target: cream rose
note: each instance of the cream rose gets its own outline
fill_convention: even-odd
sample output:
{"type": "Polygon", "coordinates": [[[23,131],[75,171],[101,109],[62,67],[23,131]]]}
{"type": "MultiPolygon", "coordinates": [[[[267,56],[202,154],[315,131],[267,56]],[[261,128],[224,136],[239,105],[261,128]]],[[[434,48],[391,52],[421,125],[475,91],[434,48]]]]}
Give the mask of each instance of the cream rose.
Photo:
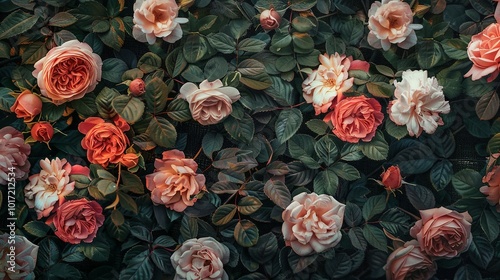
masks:
{"type": "Polygon", "coordinates": [[[174,280],[195,279],[229,280],[229,278],[223,267],[229,260],[230,252],[227,247],[211,237],[205,237],[203,238],[186,240],[172,255],[170,259],[176,273],[174,280]]]}
{"type": "Polygon", "coordinates": [[[419,243],[415,240],[404,243],[404,246],[398,248],[390,254],[384,267],[386,271],[386,280],[393,280],[408,279],[417,280],[429,280],[436,273],[437,267],[436,263],[421,249],[419,243]]]}
{"type": "Polygon", "coordinates": [[[15,245],[8,241],[12,240],[8,238],[12,235],[6,233],[0,236],[0,279],[7,280],[35,279],[34,271],[36,264],[39,246],[35,245],[26,238],[24,236],[16,235],[13,240],[15,240],[15,245]]]}
{"type": "Polygon", "coordinates": [[[101,80],[102,70],[102,61],[99,55],[95,54],[90,46],[86,43],[82,43],[77,40],[71,40],[57,47],[52,48],[45,57],[36,62],[34,66],[33,76],[37,78],[37,82],[41,92],[41,94],[51,99],[54,104],[58,105],[73,100],[82,98],[85,94],[94,90],[97,84],[101,80]]]}
{"type": "Polygon", "coordinates": [[[137,0],[133,7],[134,12],[133,19],[134,24],[133,31],[133,37],[140,42],[147,42],[152,45],[155,42],[157,37],[162,39],[167,42],[173,43],[182,38],[182,30],[180,24],[186,23],[189,21],[185,18],[177,18],[179,8],[175,0],[137,0]]]}
{"type": "Polygon", "coordinates": [[[320,253],[338,244],[342,238],[341,229],[344,217],[345,205],[340,203],[331,196],[324,194],[318,195],[315,193],[308,193],[304,192],[295,196],[292,202],[282,213],[283,222],[282,231],[286,245],[291,246],[294,252],[302,257],[314,253],[320,253]]]}
{"type": "Polygon", "coordinates": [[[29,208],[34,208],[37,214],[37,218],[48,217],[57,202],[62,203],[64,202],[64,197],[74,190],[74,182],[70,182],[71,165],[66,160],[57,158],[52,160],[46,159],[40,161],[40,166],[41,170],[39,174],[35,174],[29,177],[30,183],[24,188],[25,197],[25,201],[29,208]]]}
{"type": "Polygon", "coordinates": [[[471,225],[472,219],[468,212],[461,213],[442,207],[424,210],[420,210],[421,220],[418,220],[410,230],[411,236],[419,242],[421,250],[430,256],[435,257],[452,258],[467,250],[472,242],[471,225]]]}
{"type": "Polygon", "coordinates": [[[21,132],[10,126],[8,126],[0,129],[0,185],[7,185],[8,180],[12,178],[8,173],[13,173],[15,174],[14,178],[18,180],[25,180],[28,176],[30,166],[30,162],[28,161],[28,157],[31,151],[31,146],[24,143],[24,138],[21,132]]]}
{"type": "Polygon", "coordinates": [[[439,114],[442,113],[446,114],[450,112],[449,102],[445,101],[445,97],[441,87],[435,77],[428,77],[427,71],[417,70],[418,71],[407,70],[402,73],[402,81],[393,83],[395,84],[394,100],[390,101],[388,108],[389,118],[398,125],[406,125],[410,136],[414,136],[418,137],[424,131],[429,134],[434,133],[438,126],[444,124],[439,114]]]}
{"type": "Polygon", "coordinates": [[[368,12],[369,19],[368,22],[368,27],[370,31],[367,37],[367,40],[370,45],[375,48],[381,48],[386,51],[390,48],[391,44],[395,44],[404,49],[408,49],[417,43],[417,37],[414,30],[418,30],[424,27],[420,24],[412,24],[413,20],[413,13],[409,4],[400,0],[382,0],[382,2],[376,0],[372,5],[368,12]]]}
{"type": "Polygon", "coordinates": [[[209,125],[218,123],[232,113],[232,103],[236,102],[240,97],[240,93],[236,88],[230,87],[223,87],[223,84],[219,79],[212,82],[205,80],[200,84],[199,88],[194,84],[189,82],[184,84],[180,89],[180,98],[185,99],[189,104],[189,106],[193,119],[204,125],[209,125]]]}

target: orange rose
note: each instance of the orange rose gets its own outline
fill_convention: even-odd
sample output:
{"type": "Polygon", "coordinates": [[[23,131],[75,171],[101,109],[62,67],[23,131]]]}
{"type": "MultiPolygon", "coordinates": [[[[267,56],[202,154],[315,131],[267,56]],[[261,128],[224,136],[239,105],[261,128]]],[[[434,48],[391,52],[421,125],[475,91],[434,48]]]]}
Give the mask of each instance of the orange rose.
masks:
{"type": "Polygon", "coordinates": [[[132,95],[136,96],[140,96],[144,94],[146,90],[145,87],[145,83],[142,79],[138,78],[137,78],[133,80],[132,80],[129,86],[129,90],[132,95]]]}
{"type": "Polygon", "coordinates": [[[279,27],[281,20],[281,16],[272,8],[268,10],[264,10],[260,15],[259,19],[262,27],[266,31],[275,29],[279,27]]]}
{"type": "Polygon", "coordinates": [[[107,167],[109,163],[119,163],[129,143],[129,139],[125,136],[124,132],[112,123],[105,122],[102,118],[96,117],[89,117],[83,122],[79,124],[78,129],[81,133],[85,134],[85,136],[82,140],[81,144],[84,149],[87,149],[87,157],[90,162],[95,164],[99,164],[104,167],[107,167]]]}
{"type": "Polygon", "coordinates": [[[496,205],[496,210],[500,213],[500,166],[494,166],[483,178],[483,183],[487,183],[487,185],[480,188],[480,192],[487,196],[487,201],[492,205],[496,205]]]}
{"type": "Polygon", "coordinates": [[[51,140],[53,136],[54,132],[54,130],[52,126],[49,122],[43,121],[42,122],[38,122],[32,126],[31,131],[31,135],[34,140],[41,142],[47,142],[51,140]]]}
{"type": "Polygon", "coordinates": [[[119,161],[121,163],[127,167],[127,168],[131,168],[135,167],[138,163],[139,161],[139,157],[137,154],[131,153],[126,153],[128,154],[124,154],[119,161]]]}
{"type": "Polygon", "coordinates": [[[385,189],[390,191],[401,187],[403,182],[400,170],[401,169],[397,166],[391,166],[381,174],[382,184],[385,188],[385,189]]]}
{"type": "Polygon", "coordinates": [[[86,243],[91,243],[95,237],[99,227],[103,225],[105,218],[102,212],[102,208],[96,201],[89,201],[84,198],[67,201],[59,206],[52,220],[55,227],[55,233],[62,241],[73,244],[78,244],[82,241],[86,243]]]}
{"type": "Polygon", "coordinates": [[[383,122],[384,115],[381,111],[381,105],[376,99],[363,96],[359,96],[342,99],[335,107],[334,111],[327,114],[324,119],[325,122],[331,122],[334,127],[333,133],[343,141],[346,141],[352,143],[358,143],[360,140],[364,142],[369,142],[375,135],[377,127],[383,122]]]}
{"type": "Polygon", "coordinates": [[[178,150],[163,151],[163,159],[156,159],[155,164],[156,172],[146,176],[146,186],[151,192],[151,198],[154,204],[162,204],[171,209],[178,212],[182,212],[189,206],[193,206],[197,199],[195,196],[203,190],[205,190],[205,176],[202,174],[197,174],[196,171],[198,167],[197,163],[191,159],[186,159],[184,153],[178,150]]]}
{"type": "Polygon", "coordinates": [[[17,118],[23,118],[25,122],[31,122],[36,115],[40,114],[42,107],[42,102],[40,98],[34,94],[33,94],[28,90],[24,90],[17,98],[15,102],[10,109],[11,111],[15,113],[17,118]]]}
{"type": "Polygon", "coordinates": [[[412,237],[417,239],[421,248],[428,255],[433,257],[452,258],[467,250],[472,242],[471,226],[472,218],[467,212],[461,213],[442,207],[425,210],[420,210],[420,214],[422,219],[417,221],[414,226],[409,230],[412,237]]]}
{"type": "Polygon", "coordinates": [[[99,55],[95,54],[90,46],[86,43],[82,43],[77,40],[71,40],[57,47],[53,48],[47,53],[45,57],[36,62],[34,66],[33,76],[37,78],[38,85],[42,94],[52,100],[53,103],[57,105],[73,100],[82,98],[85,94],[94,90],[97,84],[101,79],[102,69],[102,61],[99,55]]]}
{"type": "Polygon", "coordinates": [[[403,247],[400,247],[390,254],[387,260],[387,264],[383,267],[386,271],[386,279],[389,280],[412,279],[417,280],[425,280],[430,279],[436,273],[437,267],[436,263],[427,256],[416,240],[411,240],[413,241],[406,242],[403,247]]]}
{"type": "Polygon", "coordinates": [[[500,66],[500,23],[492,23],[481,32],[473,36],[472,37],[468,45],[467,50],[468,55],[473,64],[472,68],[463,77],[468,77],[472,76],[472,80],[477,80],[485,76],[490,75],[487,80],[489,83],[497,77],[500,72],[499,68],[500,66]]]}

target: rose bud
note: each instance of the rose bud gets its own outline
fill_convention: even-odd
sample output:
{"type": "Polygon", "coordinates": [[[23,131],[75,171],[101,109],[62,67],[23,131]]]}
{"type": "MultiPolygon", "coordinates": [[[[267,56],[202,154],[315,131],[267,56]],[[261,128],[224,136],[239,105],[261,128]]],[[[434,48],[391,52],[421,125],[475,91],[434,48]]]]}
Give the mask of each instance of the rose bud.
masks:
{"type": "Polygon", "coordinates": [[[47,142],[52,139],[54,133],[54,129],[50,123],[45,121],[41,121],[33,125],[31,129],[31,135],[34,140],[41,142],[47,142]]]}
{"type": "Polygon", "coordinates": [[[391,166],[381,174],[382,184],[385,188],[387,190],[391,191],[397,189],[401,187],[403,182],[400,170],[398,166],[391,166]]]}
{"type": "Polygon", "coordinates": [[[281,20],[281,16],[272,8],[269,10],[264,10],[260,15],[260,23],[263,29],[267,31],[275,29],[279,27],[281,20]]]}
{"type": "Polygon", "coordinates": [[[145,88],[145,84],[143,80],[139,78],[135,78],[137,79],[132,80],[129,86],[129,90],[132,95],[136,96],[140,96],[144,94],[146,90],[145,88]]]}
{"type": "Polygon", "coordinates": [[[25,122],[29,122],[33,120],[33,118],[41,112],[42,106],[42,102],[40,98],[34,94],[33,94],[28,90],[24,90],[17,98],[10,110],[15,113],[17,118],[23,118],[25,122]]]}

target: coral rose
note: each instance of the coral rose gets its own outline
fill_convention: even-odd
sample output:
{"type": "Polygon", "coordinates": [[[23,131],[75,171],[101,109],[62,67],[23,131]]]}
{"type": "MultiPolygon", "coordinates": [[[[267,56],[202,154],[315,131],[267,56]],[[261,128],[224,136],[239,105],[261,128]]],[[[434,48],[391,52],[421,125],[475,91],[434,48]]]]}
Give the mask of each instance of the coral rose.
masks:
{"type": "Polygon", "coordinates": [[[230,252],[227,247],[211,237],[205,237],[197,239],[195,238],[186,240],[171,256],[171,263],[176,272],[174,280],[189,279],[199,279],[228,280],[229,278],[223,267],[229,260],[230,252]]]}
{"type": "Polygon", "coordinates": [[[342,237],[341,231],[344,215],[345,205],[340,203],[331,196],[324,194],[318,195],[315,193],[308,193],[304,192],[295,196],[292,202],[282,213],[283,222],[282,231],[286,245],[291,246],[294,252],[302,257],[314,253],[319,253],[333,247],[339,243],[342,237]]]}
{"type": "Polygon", "coordinates": [[[326,113],[333,103],[335,98],[338,103],[343,97],[343,93],[349,90],[353,85],[354,78],[348,78],[348,71],[351,66],[351,59],[337,53],[334,54],[329,56],[327,54],[323,55],[319,55],[320,64],[317,70],[315,70],[302,82],[303,96],[307,103],[312,103],[316,114],[326,113]]]}
{"type": "Polygon", "coordinates": [[[146,91],[145,87],[145,83],[142,79],[138,78],[136,78],[130,82],[129,89],[130,93],[135,96],[139,96],[143,95],[146,91]]]}
{"type": "Polygon", "coordinates": [[[198,200],[195,196],[205,189],[205,175],[195,173],[199,165],[192,159],[186,159],[184,153],[178,150],[163,151],[162,159],[156,159],[154,164],[156,169],[154,173],[146,175],[146,186],[151,192],[151,198],[154,204],[162,204],[174,211],[181,212],[185,210],[188,206],[192,206],[198,200]]]}
{"type": "Polygon", "coordinates": [[[35,279],[34,270],[36,266],[37,257],[39,246],[34,244],[23,236],[13,234],[5,233],[0,236],[0,279],[7,280],[35,279]],[[12,243],[13,240],[16,243],[12,243]]]}
{"type": "Polygon", "coordinates": [[[73,100],[82,98],[85,94],[94,90],[97,84],[101,80],[102,68],[102,61],[99,55],[95,54],[90,46],[86,43],[82,43],[77,40],[71,40],[57,47],[52,48],[45,57],[36,62],[34,66],[33,76],[37,78],[38,85],[42,94],[52,100],[53,103],[57,105],[73,100]]]}
{"type": "Polygon", "coordinates": [[[389,118],[398,125],[406,125],[410,136],[414,136],[418,137],[424,131],[429,134],[434,133],[438,126],[444,124],[439,114],[440,113],[446,114],[450,112],[449,102],[445,100],[443,91],[436,78],[427,76],[427,71],[417,70],[418,71],[407,70],[402,73],[402,81],[393,83],[395,84],[394,100],[390,101],[388,108],[389,118]]]}
{"type": "Polygon", "coordinates": [[[28,156],[31,151],[31,146],[24,143],[24,138],[21,132],[12,127],[8,126],[0,129],[0,185],[6,185],[9,178],[13,178],[7,174],[11,173],[15,173],[15,179],[22,180],[27,178],[30,167],[30,163],[28,160],[28,156]]]}
{"type": "Polygon", "coordinates": [[[352,143],[358,143],[359,141],[368,142],[375,136],[377,127],[383,122],[384,115],[381,111],[381,105],[376,99],[363,96],[344,98],[335,106],[335,110],[327,114],[324,119],[325,122],[331,122],[334,127],[332,132],[343,141],[346,141],[352,143]]]}
{"type": "Polygon", "coordinates": [[[409,4],[400,0],[382,0],[382,2],[376,1],[372,4],[368,12],[369,19],[368,22],[368,27],[370,31],[367,37],[368,43],[373,47],[379,49],[381,48],[386,51],[390,48],[391,44],[395,44],[404,49],[409,49],[417,43],[417,38],[415,31],[424,27],[420,24],[412,24],[413,20],[413,13],[409,4]]]}
{"type": "Polygon", "coordinates": [[[500,23],[492,23],[481,32],[472,36],[467,48],[467,53],[469,58],[473,64],[472,68],[463,77],[472,77],[472,80],[477,80],[485,76],[490,75],[487,80],[487,82],[491,82],[498,76],[500,67],[500,23]]]}
{"type": "Polygon", "coordinates": [[[436,263],[430,258],[425,253],[420,247],[419,243],[415,240],[407,242],[403,245],[390,254],[384,267],[386,271],[386,280],[400,280],[404,279],[423,280],[431,279],[434,274],[436,273],[437,267],[436,263]]]}
{"type": "Polygon", "coordinates": [[[89,201],[84,198],[80,198],[82,199],[66,201],[57,208],[56,214],[52,217],[52,221],[55,227],[55,234],[63,241],[72,244],[78,244],[82,242],[91,243],[97,234],[98,228],[103,225],[105,218],[102,212],[102,208],[96,201],[89,201]]]}
{"type": "Polygon", "coordinates": [[[281,17],[272,7],[271,9],[262,11],[259,18],[262,28],[267,31],[272,30],[278,28],[281,22],[281,17]]]}
{"type": "Polygon", "coordinates": [[[496,210],[500,213],[500,166],[494,166],[483,178],[482,182],[488,185],[480,187],[480,192],[487,196],[486,198],[490,205],[496,205],[496,210]]]}
{"type": "Polygon", "coordinates": [[[113,124],[106,122],[102,119],[97,117],[90,117],[78,125],[78,130],[85,135],[81,143],[82,147],[87,150],[87,158],[91,163],[98,164],[106,168],[110,163],[117,164],[121,159],[126,150],[126,149],[129,144],[129,140],[125,135],[123,131],[113,124]]]}
{"type": "Polygon", "coordinates": [[[17,118],[23,118],[25,122],[31,122],[36,115],[40,114],[42,107],[42,102],[40,98],[28,90],[24,90],[16,99],[15,103],[11,106],[10,110],[15,113],[17,118]]]}
{"type": "Polygon", "coordinates": [[[398,166],[391,166],[381,174],[381,182],[385,189],[391,191],[397,189],[401,187],[403,182],[400,169],[398,166]]]}
{"type": "Polygon", "coordinates": [[[177,18],[179,8],[175,0],[137,0],[133,7],[134,12],[133,19],[134,24],[133,31],[133,37],[140,42],[147,42],[150,44],[154,44],[157,37],[162,39],[167,42],[173,43],[182,38],[182,30],[180,24],[186,23],[189,21],[185,18],[177,18]]]}
{"type": "Polygon", "coordinates": [[[37,214],[37,218],[48,217],[54,208],[56,201],[60,203],[64,202],[64,197],[74,190],[74,182],[70,182],[71,165],[66,160],[57,158],[52,160],[46,159],[40,161],[40,166],[41,170],[39,174],[35,174],[29,177],[29,185],[26,185],[24,190],[25,196],[25,201],[29,208],[34,208],[37,214]]]}
{"type": "Polygon", "coordinates": [[[54,130],[51,124],[50,123],[45,121],[40,121],[42,122],[38,122],[32,126],[31,131],[31,135],[34,140],[42,142],[47,142],[51,140],[54,134],[54,130]]]}
{"type": "Polygon", "coordinates": [[[421,249],[428,255],[433,257],[452,258],[467,250],[472,242],[471,225],[472,219],[468,212],[461,213],[442,207],[424,210],[420,210],[421,220],[418,220],[410,230],[410,235],[418,240],[421,249]]]}
{"type": "Polygon", "coordinates": [[[180,98],[187,100],[193,119],[204,125],[216,124],[232,113],[232,103],[236,102],[240,97],[240,93],[236,88],[230,87],[223,87],[223,84],[219,79],[209,83],[207,79],[201,82],[199,89],[195,84],[189,82],[184,84],[180,89],[180,98]]]}

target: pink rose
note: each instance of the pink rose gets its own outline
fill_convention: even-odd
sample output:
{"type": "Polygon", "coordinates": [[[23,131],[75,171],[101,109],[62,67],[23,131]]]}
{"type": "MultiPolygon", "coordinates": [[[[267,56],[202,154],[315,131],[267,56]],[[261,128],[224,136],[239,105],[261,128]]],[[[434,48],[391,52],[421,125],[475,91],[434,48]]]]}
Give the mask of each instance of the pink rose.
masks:
{"type": "Polygon", "coordinates": [[[367,38],[368,43],[373,47],[379,49],[381,48],[386,51],[390,48],[391,44],[395,44],[404,49],[409,49],[417,43],[417,37],[414,30],[418,30],[424,27],[420,24],[412,24],[413,20],[413,13],[409,4],[400,0],[382,0],[382,2],[376,0],[372,5],[368,12],[369,19],[368,22],[368,27],[370,31],[367,38]]]}
{"type": "Polygon", "coordinates": [[[186,240],[172,255],[170,259],[176,273],[174,280],[189,279],[199,279],[228,280],[229,278],[223,267],[229,260],[230,252],[227,247],[211,237],[205,237],[203,238],[186,240]]]}
{"type": "Polygon", "coordinates": [[[23,236],[13,234],[13,239],[9,238],[12,236],[8,233],[4,233],[3,235],[0,235],[0,279],[7,280],[35,279],[34,270],[36,266],[37,256],[39,247],[31,242],[23,236]],[[15,244],[11,242],[15,240],[15,244]],[[13,268],[13,271],[8,268],[13,268]]]}
{"type": "Polygon", "coordinates": [[[342,236],[341,231],[344,215],[345,205],[340,203],[331,196],[324,194],[318,195],[315,193],[308,193],[304,192],[295,196],[292,202],[282,213],[283,222],[282,231],[286,245],[291,246],[294,252],[302,257],[314,253],[319,253],[333,247],[339,243],[342,236]]]}
{"type": "Polygon", "coordinates": [[[173,43],[182,38],[182,30],[180,24],[186,23],[189,21],[185,18],[177,18],[179,8],[175,0],[137,0],[133,7],[134,12],[133,19],[134,24],[133,31],[133,37],[140,42],[147,42],[152,45],[155,42],[157,37],[162,39],[167,42],[173,43]]]}
{"type": "Polygon", "coordinates": [[[219,79],[209,83],[207,79],[201,83],[199,88],[194,84],[189,82],[184,84],[180,89],[180,98],[187,100],[193,119],[204,125],[216,124],[232,113],[232,103],[236,102],[240,97],[240,93],[236,88],[230,87],[223,87],[223,84],[219,79]]]}
{"type": "Polygon", "coordinates": [[[381,181],[386,190],[392,191],[401,187],[403,182],[400,169],[398,166],[391,166],[381,174],[381,181]]]}
{"type": "Polygon", "coordinates": [[[8,126],[0,129],[0,185],[7,185],[7,181],[13,176],[9,176],[9,173],[15,173],[14,179],[23,180],[27,178],[30,167],[30,163],[28,160],[28,156],[31,151],[31,146],[24,143],[24,138],[22,133],[12,127],[8,126]]]}
{"type": "Polygon", "coordinates": [[[102,68],[102,61],[99,55],[95,54],[90,46],[86,43],[82,43],[77,40],[71,40],[57,47],[52,48],[45,57],[36,62],[34,66],[33,76],[37,78],[38,85],[42,94],[52,100],[53,103],[57,105],[73,100],[82,98],[85,94],[94,90],[97,84],[101,80],[102,68]]]}
{"type": "Polygon", "coordinates": [[[482,182],[488,185],[480,187],[480,192],[487,196],[487,200],[491,206],[496,205],[496,210],[500,213],[500,166],[494,166],[483,178],[482,182]]]}
{"type": "Polygon", "coordinates": [[[331,122],[334,127],[332,132],[343,141],[346,141],[352,143],[358,143],[359,141],[368,142],[375,136],[377,127],[383,122],[384,115],[381,111],[381,105],[376,99],[363,96],[344,98],[335,106],[335,110],[327,114],[324,119],[325,122],[331,122]]]}
{"type": "Polygon", "coordinates": [[[264,10],[260,15],[260,23],[263,29],[267,31],[272,30],[278,28],[281,22],[281,16],[272,8],[268,10],[264,10]]]}
{"type": "Polygon", "coordinates": [[[163,158],[155,160],[155,172],[151,174],[146,175],[146,186],[151,192],[151,198],[154,204],[162,204],[174,211],[181,212],[185,210],[188,206],[192,206],[197,200],[196,195],[205,189],[205,175],[196,173],[198,165],[193,159],[186,159],[184,153],[178,150],[163,151],[163,158]]]}
{"type": "Polygon", "coordinates": [[[25,201],[29,208],[34,208],[37,214],[37,218],[48,217],[53,210],[57,202],[60,204],[64,202],[64,197],[74,190],[74,182],[70,182],[71,165],[66,160],[57,158],[52,160],[47,159],[40,160],[40,166],[41,170],[39,174],[35,174],[29,177],[30,183],[24,188],[25,197],[25,201]]]}
{"type": "Polygon", "coordinates": [[[55,233],[62,241],[73,244],[78,244],[82,242],[91,243],[97,234],[98,228],[103,225],[105,218],[102,212],[102,207],[95,201],[88,201],[85,197],[77,200],[70,200],[65,202],[58,207],[55,215],[51,219],[56,229],[55,233]]]}
{"type": "Polygon", "coordinates": [[[146,91],[145,87],[145,83],[142,79],[138,78],[136,78],[130,82],[129,89],[130,93],[135,96],[139,96],[143,95],[146,91]]]}
{"type": "Polygon", "coordinates": [[[390,254],[384,267],[386,271],[386,280],[400,280],[404,279],[425,280],[431,279],[434,274],[436,273],[437,267],[436,263],[424,253],[419,244],[416,240],[411,240],[413,241],[406,242],[403,247],[400,247],[390,254]]]}
{"type": "Polygon", "coordinates": [[[467,48],[467,53],[469,58],[473,64],[472,68],[463,77],[472,77],[472,80],[477,80],[485,76],[490,75],[487,80],[488,83],[492,81],[499,75],[500,59],[500,23],[492,23],[481,32],[472,36],[467,48]]]}
{"type": "Polygon", "coordinates": [[[23,118],[25,122],[31,122],[36,115],[40,114],[42,107],[42,102],[40,98],[34,94],[33,94],[28,90],[24,90],[17,98],[10,110],[15,113],[17,118],[23,118]]]}
{"type": "Polygon", "coordinates": [[[47,142],[51,140],[54,134],[54,130],[52,126],[49,122],[43,121],[34,124],[31,129],[31,135],[34,140],[41,142],[47,142]]]}
{"type": "Polygon", "coordinates": [[[418,220],[410,230],[410,235],[418,240],[421,249],[427,254],[432,257],[452,258],[467,250],[472,242],[471,225],[472,219],[468,212],[461,213],[442,207],[425,210],[420,210],[421,220],[418,220]]]}

